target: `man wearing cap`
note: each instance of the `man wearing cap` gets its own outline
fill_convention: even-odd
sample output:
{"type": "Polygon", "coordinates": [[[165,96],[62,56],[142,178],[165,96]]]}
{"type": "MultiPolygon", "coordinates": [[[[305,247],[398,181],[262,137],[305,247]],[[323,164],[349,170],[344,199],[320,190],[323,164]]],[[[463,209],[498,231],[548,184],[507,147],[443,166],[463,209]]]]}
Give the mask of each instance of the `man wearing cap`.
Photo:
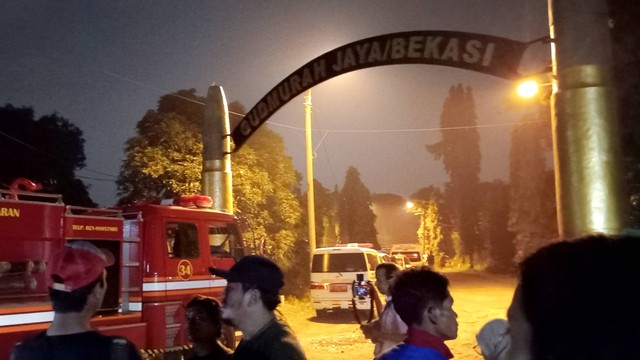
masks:
{"type": "Polygon", "coordinates": [[[106,250],[98,248],[86,241],[69,242],[60,252],[54,255],[48,264],[49,292],[55,317],[48,329],[16,346],[11,356],[11,360],[34,359],[137,359],[141,359],[139,352],[132,343],[123,338],[102,335],[91,328],[90,321],[95,312],[100,308],[107,289],[106,276],[106,268],[114,263],[113,255],[106,250]]]}
{"type": "Polygon", "coordinates": [[[268,259],[260,256],[251,255],[240,259],[229,271],[213,268],[209,268],[212,274],[227,279],[227,286],[224,293],[223,305],[221,313],[223,319],[231,323],[242,331],[243,336],[234,353],[234,359],[269,360],[302,360],[306,359],[304,352],[288,325],[275,317],[274,311],[280,302],[279,291],[284,285],[283,274],[280,268],[275,263],[268,259]]]}

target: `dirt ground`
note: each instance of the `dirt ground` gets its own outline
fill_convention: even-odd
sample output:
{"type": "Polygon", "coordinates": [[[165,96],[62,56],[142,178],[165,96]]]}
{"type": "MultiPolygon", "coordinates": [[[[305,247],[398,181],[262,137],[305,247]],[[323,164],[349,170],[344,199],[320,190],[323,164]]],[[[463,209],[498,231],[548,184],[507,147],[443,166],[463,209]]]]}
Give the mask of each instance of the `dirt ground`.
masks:
{"type": "MultiPolygon", "coordinates": [[[[475,335],[488,320],[495,318],[504,318],[512,296],[516,281],[514,277],[491,275],[478,272],[446,272],[451,284],[451,291],[454,298],[454,309],[458,314],[459,330],[457,339],[447,342],[457,360],[475,360],[483,358],[476,354],[472,347],[476,344],[475,335]]],[[[319,320],[309,302],[287,299],[280,307],[283,316],[296,333],[309,360],[350,359],[373,359],[373,344],[364,338],[352,312],[339,312],[319,320]]]]}

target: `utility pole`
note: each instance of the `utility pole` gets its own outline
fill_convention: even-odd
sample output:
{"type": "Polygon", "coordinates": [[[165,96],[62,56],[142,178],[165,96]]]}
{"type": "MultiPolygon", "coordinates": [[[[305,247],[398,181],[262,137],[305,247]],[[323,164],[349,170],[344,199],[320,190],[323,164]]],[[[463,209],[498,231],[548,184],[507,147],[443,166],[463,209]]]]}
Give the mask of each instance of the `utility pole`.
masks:
{"type": "Polygon", "coordinates": [[[561,238],[569,239],[596,233],[614,235],[622,233],[627,221],[628,203],[625,199],[623,171],[617,115],[614,104],[612,70],[613,64],[608,12],[606,0],[548,0],[550,33],[552,39],[552,64],[556,91],[552,93],[551,110],[559,233],[561,238]]]}
{"type": "Polygon", "coordinates": [[[308,208],[308,219],[309,241],[310,257],[313,258],[313,252],[316,248],[315,212],[314,195],[314,186],[313,182],[314,178],[313,171],[313,156],[312,141],[311,114],[312,110],[311,97],[311,90],[308,90],[307,94],[305,97],[305,127],[306,149],[307,177],[307,188],[308,192],[307,196],[308,208]]]}
{"type": "Polygon", "coordinates": [[[428,234],[427,231],[427,221],[426,206],[421,205],[421,218],[422,234],[421,255],[420,253],[421,259],[421,260],[425,260],[424,259],[425,254],[427,254],[427,246],[428,248],[427,239],[428,234]]]}

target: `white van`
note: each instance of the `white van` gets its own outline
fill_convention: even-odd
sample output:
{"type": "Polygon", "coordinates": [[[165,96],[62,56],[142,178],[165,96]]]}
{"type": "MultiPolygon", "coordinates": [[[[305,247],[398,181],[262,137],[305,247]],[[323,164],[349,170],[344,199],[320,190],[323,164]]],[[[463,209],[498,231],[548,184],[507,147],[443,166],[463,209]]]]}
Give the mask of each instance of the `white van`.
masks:
{"type": "MultiPolygon", "coordinates": [[[[375,269],[379,263],[383,262],[379,252],[374,249],[360,247],[351,244],[341,247],[318,248],[314,252],[311,268],[311,280],[310,291],[312,304],[319,318],[329,310],[348,309],[352,308],[352,285],[358,274],[362,274],[365,281],[370,281],[375,284],[375,269]]],[[[355,303],[358,310],[371,310],[370,298],[357,298],[355,303]]]]}

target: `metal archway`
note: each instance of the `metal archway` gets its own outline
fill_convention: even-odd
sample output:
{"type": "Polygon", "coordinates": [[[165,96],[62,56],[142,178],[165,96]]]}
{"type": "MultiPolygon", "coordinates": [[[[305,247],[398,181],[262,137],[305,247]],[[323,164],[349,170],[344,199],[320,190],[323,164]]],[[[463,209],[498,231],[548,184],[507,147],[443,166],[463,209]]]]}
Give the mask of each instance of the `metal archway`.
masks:
{"type": "Polygon", "coordinates": [[[518,68],[524,52],[530,43],[521,42],[505,38],[473,33],[450,31],[413,31],[386,34],[363,39],[342,46],[318,56],[292,73],[273,88],[252,108],[233,130],[231,134],[235,145],[234,151],[240,149],[247,139],[280,108],[298,95],[314,86],[339,75],[362,69],[381,66],[404,64],[418,64],[439,65],[466,69],[512,80],[519,78],[518,68]]]}

